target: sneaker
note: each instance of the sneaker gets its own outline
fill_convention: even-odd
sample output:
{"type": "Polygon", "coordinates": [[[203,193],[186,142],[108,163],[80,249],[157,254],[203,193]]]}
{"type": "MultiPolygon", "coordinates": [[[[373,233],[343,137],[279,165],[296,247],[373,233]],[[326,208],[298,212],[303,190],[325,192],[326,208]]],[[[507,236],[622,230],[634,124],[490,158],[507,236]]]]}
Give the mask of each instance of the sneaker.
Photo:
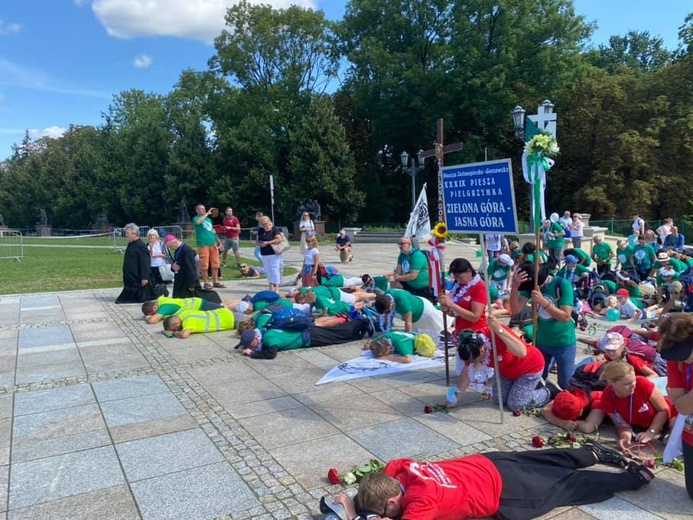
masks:
{"type": "Polygon", "coordinates": [[[354,254],[350,255],[347,261],[347,262],[351,262],[353,259],[353,255],[354,254]]]}
{"type": "Polygon", "coordinates": [[[226,262],[224,262],[221,267],[224,268],[227,266],[226,262]]]}
{"type": "Polygon", "coordinates": [[[654,473],[643,464],[635,461],[629,461],[626,467],[626,472],[634,474],[645,484],[649,484],[655,477],[654,473]]]}
{"type": "Polygon", "coordinates": [[[376,331],[375,332],[375,327],[373,323],[371,318],[362,314],[361,319],[366,322],[367,328],[367,333],[370,338],[372,338],[376,331]]]}
{"type": "Polygon", "coordinates": [[[626,468],[628,466],[628,462],[622,453],[615,449],[601,444],[595,440],[590,440],[583,445],[591,450],[597,458],[599,463],[611,465],[622,468],[626,468]]]}
{"type": "Polygon", "coordinates": [[[555,398],[562,390],[556,383],[551,380],[547,380],[545,383],[545,387],[549,390],[551,398],[551,400],[555,399],[555,398]]]}

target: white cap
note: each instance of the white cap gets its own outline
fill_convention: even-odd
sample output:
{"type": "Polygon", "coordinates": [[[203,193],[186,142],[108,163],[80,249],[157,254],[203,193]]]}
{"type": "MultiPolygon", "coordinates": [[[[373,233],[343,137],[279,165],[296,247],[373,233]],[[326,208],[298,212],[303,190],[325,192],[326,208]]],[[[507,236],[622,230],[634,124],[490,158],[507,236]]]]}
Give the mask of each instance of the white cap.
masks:
{"type": "Polygon", "coordinates": [[[498,258],[499,262],[507,266],[513,266],[514,262],[510,256],[506,254],[501,254],[498,258]]]}

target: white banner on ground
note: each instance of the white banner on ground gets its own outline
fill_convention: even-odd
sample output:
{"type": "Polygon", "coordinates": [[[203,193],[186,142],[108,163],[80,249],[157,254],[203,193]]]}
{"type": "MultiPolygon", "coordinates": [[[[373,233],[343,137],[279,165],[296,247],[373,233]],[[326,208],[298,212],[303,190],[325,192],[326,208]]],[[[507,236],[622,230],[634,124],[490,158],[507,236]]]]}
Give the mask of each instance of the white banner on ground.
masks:
{"type": "Polygon", "coordinates": [[[422,357],[414,354],[412,363],[398,363],[380,359],[373,358],[370,352],[366,352],[360,357],[341,363],[332,369],[315,384],[318,385],[339,381],[343,381],[360,378],[388,375],[423,369],[440,367],[444,365],[444,353],[438,350],[436,356],[432,357],[422,357]]]}
{"type": "Polygon", "coordinates": [[[415,206],[410,215],[410,219],[403,237],[414,237],[419,244],[423,244],[429,240],[431,236],[431,227],[426,192],[426,185],[425,183],[415,206]]]}

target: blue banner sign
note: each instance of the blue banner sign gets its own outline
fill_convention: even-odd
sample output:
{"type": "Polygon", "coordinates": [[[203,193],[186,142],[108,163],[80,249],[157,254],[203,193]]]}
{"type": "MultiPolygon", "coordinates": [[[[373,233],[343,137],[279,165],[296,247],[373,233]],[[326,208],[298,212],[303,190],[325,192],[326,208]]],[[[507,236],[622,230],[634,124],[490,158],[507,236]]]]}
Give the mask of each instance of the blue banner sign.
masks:
{"type": "Polygon", "coordinates": [[[517,234],[518,230],[511,161],[509,158],[493,161],[442,167],[445,215],[448,231],[455,233],[478,233],[517,234]]]}

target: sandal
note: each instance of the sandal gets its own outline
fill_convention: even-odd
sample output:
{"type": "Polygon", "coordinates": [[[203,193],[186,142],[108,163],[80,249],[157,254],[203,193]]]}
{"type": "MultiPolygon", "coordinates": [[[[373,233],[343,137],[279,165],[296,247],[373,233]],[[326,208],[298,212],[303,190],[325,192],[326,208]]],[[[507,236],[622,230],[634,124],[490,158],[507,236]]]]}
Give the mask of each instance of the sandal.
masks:
{"type": "Polygon", "coordinates": [[[220,283],[214,283],[213,286],[213,288],[218,288],[223,289],[227,287],[224,284],[220,283]]]}
{"type": "Polygon", "coordinates": [[[643,483],[648,484],[652,481],[655,477],[654,473],[643,464],[632,461],[627,464],[626,471],[629,473],[635,474],[643,483]]]}
{"type": "Polygon", "coordinates": [[[203,285],[203,289],[206,290],[210,290],[212,289],[212,285],[208,283],[206,283],[203,285]]]}

